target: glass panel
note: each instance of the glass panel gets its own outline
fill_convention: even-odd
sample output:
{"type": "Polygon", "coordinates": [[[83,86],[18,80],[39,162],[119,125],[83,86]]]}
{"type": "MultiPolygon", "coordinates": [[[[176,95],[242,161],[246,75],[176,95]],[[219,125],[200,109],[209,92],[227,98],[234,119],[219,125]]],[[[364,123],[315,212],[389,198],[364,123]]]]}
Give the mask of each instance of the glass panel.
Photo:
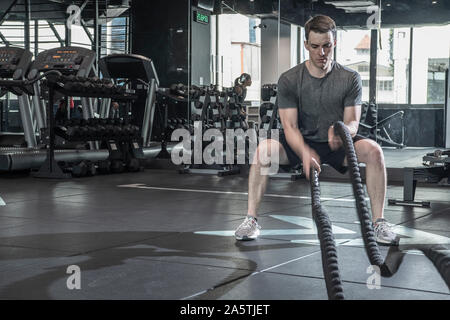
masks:
{"type": "Polygon", "coordinates": [[[377,112],[377,119],[378,123],[382,123],[377,128],[377,142],[384,146],[395,147],[401,147],[404,142],[404,123],[400,109],[404,109],[403,105],[408,103],[409,85],[410,28],[383,28],[379,32],[377,55],[376,90],[377,112]],[[383,122],[381,121],[392,115],[389,121],[383,122]]]}
{"type": "Polygon", "coordinates": [[[261,28],[257,27],[261,24],[261,19],[255,18],[250,18],[241,14],[221,14],[219,17],[219,42],[219,56],[220,66],[222,66],[219,78],[219,85],[223,87],[233,87],[237,78],[243,73],[247,73],[251,75],[252,81],[252,85],[247,88],[246,100],[252,101],[260,99],[261,72],[260,68],[261,62],[261,28]]]}
{"type": "MultiPolygon", "coordinates": [[[[279,23],[278,14],[279,6],[277,1],[269,5],[255,2],[237,4],[233,1],[221,1],[220,14],[211,17],[211,47],[210,56],[211,84],[216,85],[219,89],[235,87],[243,73],[249,74],[251,78],[251,85],[246,87],[246,93],[243,108],[247,114],[247,120],[249,127],[260,124],[259,107],[261,99],[261,88],[263,84],[270,84],[277,83],[280,70],[279,65],[279,23]]],[[[289,50],[286,56],[289,60],[289,50]]]]}
{"type": "Polygon", "coordinates": [[[444,26],[434,26],[414,28],[413,33],[412,71],[412,88],[411,103],[416,104],[438,104],[443,106],[445,99],[445,70],[449,68],[450,37],[450,25],[444,26]]]}
{"type": "Polygon", "coordinates": [[[409,64],[410,42],[410,28],[392,28],[390,29],[381,29],[381,47],[378,48],[377,57],[377,104],[403,104],[408,103],[408,86],[409,64]]]}
{"type": "Polygon", "coordinates": [[[347,31],[338,30],[337,35],[336,56],[335,58],[338,63],[358,72],[360,74],[362,82],[362,102],[369,102],[369,79],[370,75],[369,71],[370,59],[370,30],[345,30],[347,31]]]}

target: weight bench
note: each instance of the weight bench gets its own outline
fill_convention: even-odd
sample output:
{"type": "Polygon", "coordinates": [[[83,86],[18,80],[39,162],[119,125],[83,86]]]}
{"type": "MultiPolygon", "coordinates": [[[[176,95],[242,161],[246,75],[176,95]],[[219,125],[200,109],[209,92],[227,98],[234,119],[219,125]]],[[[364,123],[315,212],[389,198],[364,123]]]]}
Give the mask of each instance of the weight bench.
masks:
{"type": "Polygon", "coordinates": [[[404,188],[403,191],[403,200],[388,199],[388,204],[392,205],[419,206],[424,207],[430,207],[430,201],[414,201],[417,182],[438,183],[443,177],[448,177],[450,181],[450,150],[445,151],[443,152],[438,150],[423,157],[423,161],[430,165],[418,167],[405,167],[403,171],[404,188]],[[447,157],[442,157],[442,155],[447,155],[447,157]]]}

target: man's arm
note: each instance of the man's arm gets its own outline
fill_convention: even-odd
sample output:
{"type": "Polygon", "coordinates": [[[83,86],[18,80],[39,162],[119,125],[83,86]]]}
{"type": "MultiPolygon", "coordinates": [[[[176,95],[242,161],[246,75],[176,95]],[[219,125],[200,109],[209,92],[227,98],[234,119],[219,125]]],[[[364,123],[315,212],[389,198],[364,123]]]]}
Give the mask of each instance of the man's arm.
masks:
{"type": "Polygon", "coordinates": [[[280,118],[286,139],[290,146],[293,150],[299,157],[303,153],[304,145],[305,145],[303,137],[298,127],[298,112],[297,108],[287,108],[283,109],[279,109],[280,118]]]}
{"type": "Polygon", "coordinates": [[[301,159],[303,163],[303,167],[305,175],[309,180],[309,172],[311,163],[320,174],[320,160],[318,156],[314,150],[310,148],[305,143],[302,135],[298,127],[298,112],[297,108],[284,108],[279,110],[280,119],[284,130],[285,137],[287,142],[291,148],[301,159]]]}
{"type": "Polygon", "coordinates": [[[344,112],[344,120],[343,118],[344,123],[347,127],[352,137],[353,138],[357,133],[359,125],[361,114],[361,105],[357,105],[355,106],[351,106],[345,107],[344,112]]]}
{"type": "MultiPolygon", "coordinates": [[[[349,106],[345,107],[343,121],[347,128],[352,138],[356,135],[358,130],[361,114],[361,105],[354,106],[349,106]]],[[[336,135],[335,135],[333,126],[331,126],[328,131],[328,138],[330,147],[332,150],[336,150],[342,146],[342,140],[336,135]]]]}

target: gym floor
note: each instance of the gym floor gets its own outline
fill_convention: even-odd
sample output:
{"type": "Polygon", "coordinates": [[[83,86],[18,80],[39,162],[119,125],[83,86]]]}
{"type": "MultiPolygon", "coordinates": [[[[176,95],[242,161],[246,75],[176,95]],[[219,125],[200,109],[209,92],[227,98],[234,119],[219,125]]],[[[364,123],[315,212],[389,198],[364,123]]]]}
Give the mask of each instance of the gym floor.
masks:
{"type": "MultiPolygon", "coordinates": [[[[247,206],[247,175],[224,177],[194,174],[182,175],[173,170],[147,169],[143,172],[106,175],[60,181],[38,179],[28,176],[1,177],[0,194],[5,204],[0,207],[0,299],[232,299],[271,300],[328,299],[322,270],[320,249],[311,218],[309,183],[305,180],[271,179],[261,206],[259,222],[262,227],[262,235],[256,241],[238,242],[233,237],[234,230],[242,222],[247,206]],[[72,274],[69,267],[74,265],[80,268],[80,289],[68,290],[72,274]]],[[[418,187],[415,199],[432,201],[431,208],[388,206],[384,214],[402,237],[399,249],[380,247],[384,256],[389,255],[395,270],[392,277],[374,280],[362,242],[351,186],[348,182],[322,181],[321,186],[323,203],[333,223],[338,250],[339,265],[346,299],[425,299],[450,300],[449,288],[433,264],[419,249],[424,246],[440,244],[448,248],[450,244],[450,189],[439,187],[418,187]],[[378,285],[378,289],[369,289],[370,285],[378,285]]],[[[402,186],[388,186],[388,197],[402,199],[402,186]]]]}

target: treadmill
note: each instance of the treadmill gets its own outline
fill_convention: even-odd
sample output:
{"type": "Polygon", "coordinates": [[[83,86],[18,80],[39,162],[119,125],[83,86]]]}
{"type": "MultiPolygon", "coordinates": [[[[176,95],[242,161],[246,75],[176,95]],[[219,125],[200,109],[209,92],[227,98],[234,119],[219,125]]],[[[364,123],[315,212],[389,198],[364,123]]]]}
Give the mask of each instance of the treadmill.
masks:
{"type": "MultiPolygon", "coordinates": [[[[140,94],[141,98],[132,103],[131,110],[132,117],[131,122],[141,128],[140,134],[142,139],[143,152],[145,158],[155,158],[161,150],[161,147],[151,143],[152,131],[154,120],[156,98],[156,94],[159,84],[159,80],[152,60],[144,56],[133,54],[112,54],[100,59],[98,65],[103,77],[112,79],[116,82],[123,81],[129,81],[132,90],[133,88],[137,93],[142,92],[145,94],[140,94]]],[[[109,103],[102,103],[100,109],[100,115],[105,116],[109,114],[109,103]]]]}
{"type": "MultiPolygon", "coordinates": [[[[145,103],[145,116],[143,122],[138,125],[142,128],[144,157],[148,159],[155,158],[160,152],[161,148],[150,146],[151,126],[153,119],[156,87],[159,82],[153,65],[149,59],[141,56],[133,55],[112,55],[116,56],[125,56],[123,60],[108,56],[99,65],[105,66],[102,70],[104,77],[110,77],[136,79],[139,86],[148,85],[145,103]]],[[[73,75],[81,77],[88,77],[93,76],[93,64],[95,60],[95,52],[81,47],[70,46],[51,49],[41,52],[30,66],[27,78],[30,82],[40,77],[44,72],[57,71],[64,75],[73,75]]],[[[0,154],[0,172],[42,168],[47,158],[47,149],[19,150],[8,150],[0,154]]],[[[95,162],[108,159],[110,152],[106,149],[98,150],[91,143],[91,150],[68,149],[62,150],[54,150],[54,161],[76,162],[87,160],[95,162]]],[[[93,106],[91,98],[81,97],[83,108],[83,119],[94,118],[93,106]]],[[[47,131],[49,115],[45,113],[44,103],[36,98],[34,104],[41,106],[41,118],[44,128],[43,132],[47,131]]],[[[106,118],[109,112],[110,99],[104,98],[101,104],[100,116],[106,118]]],[[[35,81],[32,86],[35,90],[30,92],[31,95],[39,97],[43,95],[35,81]]],[[[43,135],[44,139],[47,134],[43,135]]]]}
{"type": "MultiPolygon", "coordinates": [[[[32,81],[38,78],[42,73],[55,70],[65,75],[88,76],[93,72],[93,64],[95,60],[95,52],[81,47],[70,46],[51,49],[41,52],[31,64],[31,54],[22,49],[9,47],[0,49],[0,53],[4,52],[5,59],[10,59],[0,63],[0,69],[6,70],[2,73],[3,77],[13,72],[14,80],[25,80],[25,72],[29,69],[26,79],[32,81]]],[[[24,106],[23,118],[25,137],[29,148],[25,149],[5,148],[0,154],[0,172],[33,169],[38,169],[45,161],[47,153],[46,149],[38,149],[32,123],[33,122],[31,113],[28,97],[22,93],[22,102],[24,106]]],[[[97,150],[90,148],[94,150],[79,150],[73,149],[55,150],[55,161],[70,161],[75,162],[85,160],[98,161],[107,159],[109,155],[108,150],[97,150]]],[[[43,133],[47,126],[46,117],[54,115],[47,115],[44,103],[41,99],[42,95],[38,81],[35,81],[28,93],[33,97],[33,103],[37,126],[43,133]]],[[[93,109],[91,100],[87,98],[82,98],[83,110],[83,119],[93,117],[93,109]]],[[[5,81],[5,85],[9,83],[5,81]]]]}
{"type": "MultiPolygon", "coordinates": [[[[37,148],[36,130],[34,123],[33,114],[28,95],[33,93],[30,87],[27,92],[20,84],[20,80],[24,80],[32,59],[32,55],[30,51],[21,48],[13,47],[0,47],[0,81],[2,82],[0,85],[0,97],[1,97],[10,92],[16,95],[18,99],[20,117],[23,129],[23,133],[26,144],[26,148],[18,148],[12,147],[0,148],[0,153],[7,152],[11,150],[24,150],[28,148],[37,148]],[[14,81],[16,81],[18,85],[14,87],[14,81]]],[[[36,116],[42,110],[34,108],[36,116]]],[[[2,132],[1,135],[11,135],[12,133],[6,132],[2,132]]]]}

